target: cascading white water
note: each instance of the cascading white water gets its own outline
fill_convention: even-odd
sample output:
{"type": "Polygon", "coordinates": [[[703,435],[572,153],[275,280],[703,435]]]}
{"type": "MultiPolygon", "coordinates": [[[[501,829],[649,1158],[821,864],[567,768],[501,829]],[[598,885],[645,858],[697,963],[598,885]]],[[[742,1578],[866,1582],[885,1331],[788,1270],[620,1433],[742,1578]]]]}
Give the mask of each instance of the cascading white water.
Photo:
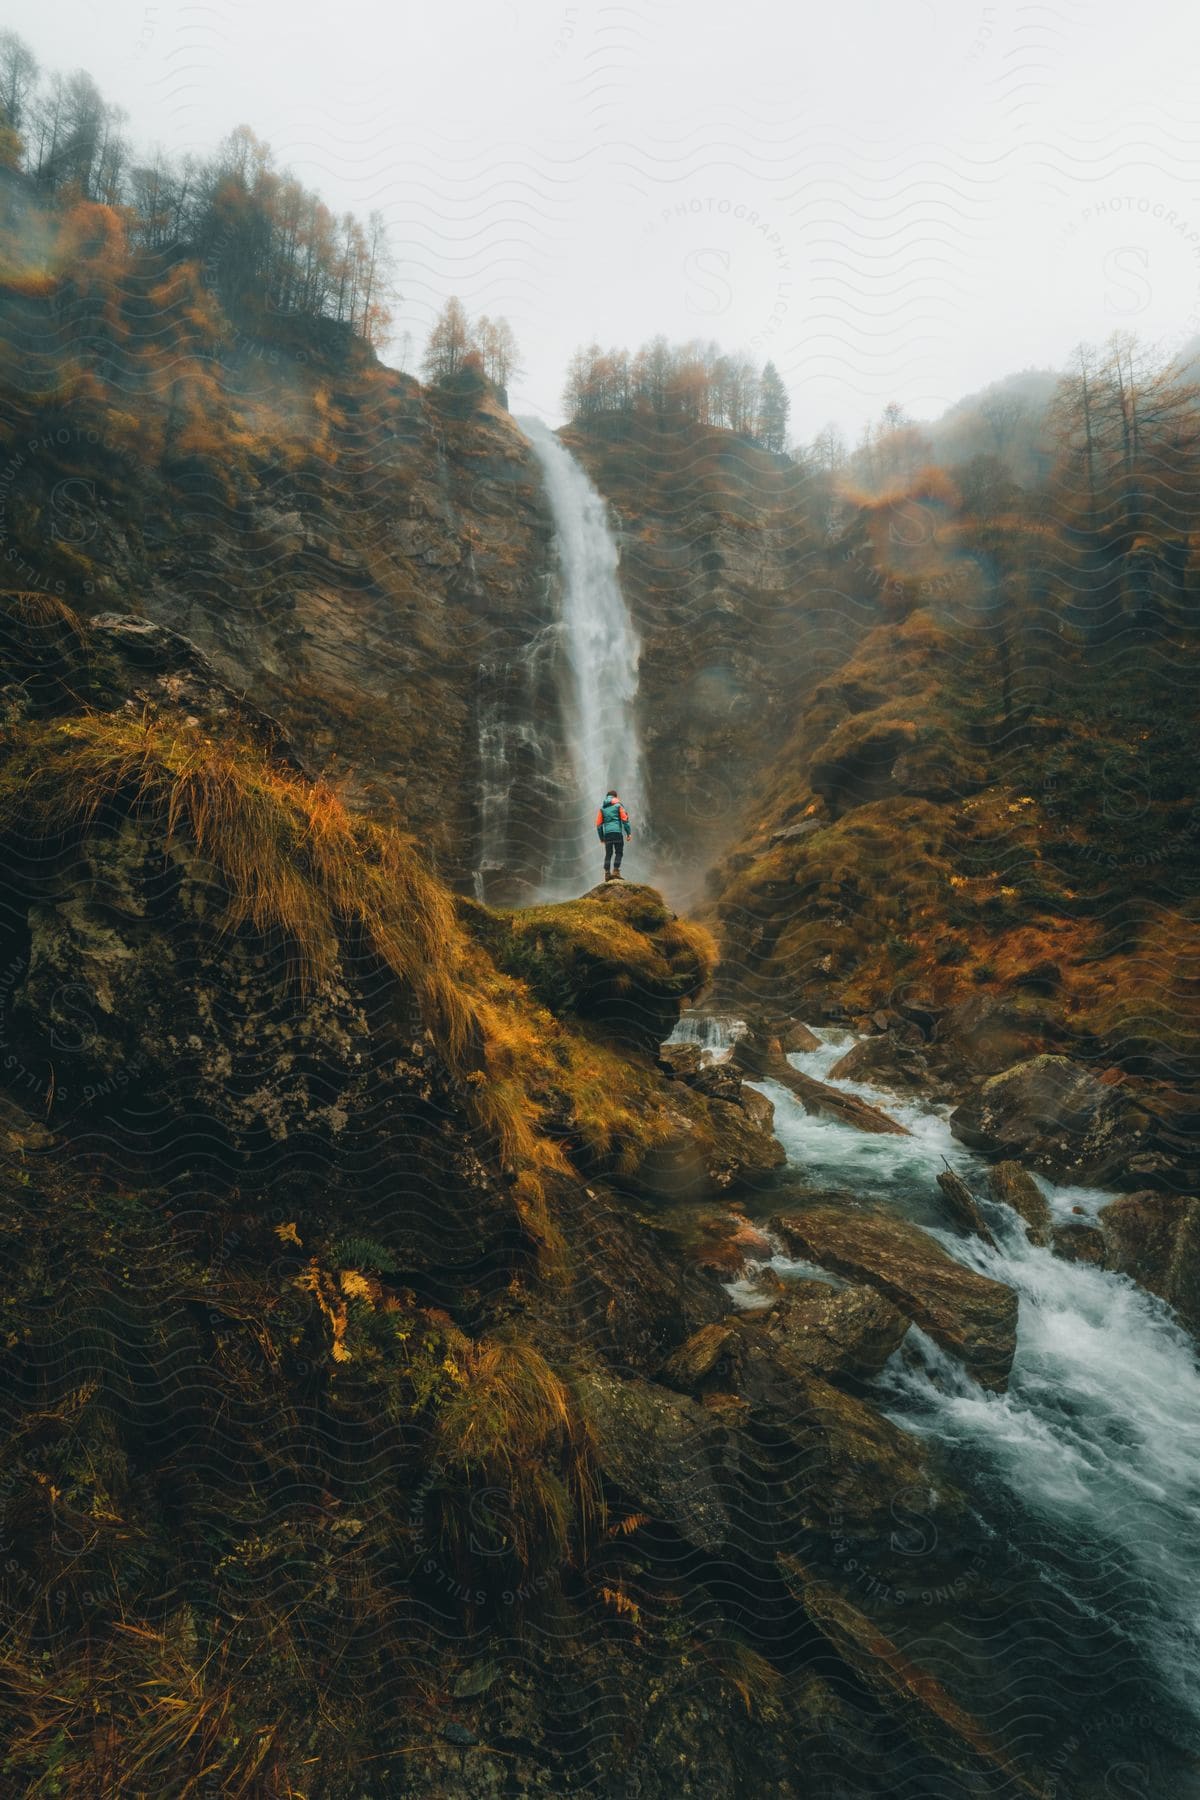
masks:
{"type": "Polygon", "coordinates": [[[695,1044],[700,1048],[702,1059],[716,1062],[728,1060],[734,1046],[748,1032],[746,1022],[731,1016],[684,1012],[666,1042],[676,1044],[695,1044]]]}
{"type": "MultiPolygon", "coordinates": [[[[945,1117],[925,1102],[896,1097],[868,1084],[837,1080],[831,1084],[877,1103],[910,1129],[911,1137],[875,1136],[805,1112],[787,1089],[768,1080],[757,1084],[775,1104],[775,1128],[792,1164],[814,1188],[837,1187],[893,1208],[929,1229],[956,1258],[1018,1291],[1019,1342],[1006,1394],[984,1393],[957,1362],[914,1329],[877,1382],[895,1423],[940,1442],[986,1533],[1012,1544],[1051,1611],[1095,1623],[1078,1633],[1081,1669],[1062,1676],[1064,1692],[1116,1655],[1110,1679],[1124,1678],[1126,1652],[1156,1670],[1162,1693],[1173,1697],[1189,1749],[1200,1743],[1200,1538],[1200,1376],[1194,1346],[1164,1305],[1123,1277],[1031,1245],[1016,1214],[986,1198],[985,1165],[954,1140],[945,1117]],[[946,1161],[968,1181],[981,1202],[997,1246],[953,1232],[940,1208],[935,1177],[946,1161]],[[1097,1635],[1102,1627],[1118,1650],[1102,1653],[1097,1635]]],[[[1093,1215],[1112,1195],[1040,1183],[1057,1220],[1093,1215]]],[[[828,1083],[831,1066],[854,1040],[847,1033],[821,1032],[822,1048],[789,1058],[794,1066],[828,1083]]],[[[793,1273],[781,1256],[771,1262],[784,1277],[793,1273]]],[[[1052,1665],[1045,1681],[1060,1679],[1052,1665]]]]}
{"type": "Polygon", "coordinates": [[[607,503],[557,436],[537,420],[519,421],[537,456],[554,522],[561,586],[562,711],[571,770],[569,805],[571,819],[545,873],[546,897],[575,893],[593,883],[598,872],[593,817],[608,785],[616,787],[629,811],[639,846],[647,823],[641,751],[635,716],[640,644],[617,578],[619,551],[609,526],[607,503]]]}

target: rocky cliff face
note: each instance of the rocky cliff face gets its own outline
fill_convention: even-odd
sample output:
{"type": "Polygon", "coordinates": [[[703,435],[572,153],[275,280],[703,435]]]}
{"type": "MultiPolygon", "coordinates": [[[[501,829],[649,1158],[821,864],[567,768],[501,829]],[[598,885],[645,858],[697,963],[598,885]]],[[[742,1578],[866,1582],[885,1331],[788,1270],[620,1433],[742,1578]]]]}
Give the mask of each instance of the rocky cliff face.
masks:
{"type": "Polygon", "coordinates": [[[364,344],[282,327],[269,346],[243,342],[227,325],[211,344],[181,350],[173,386],[153,362],[154,335],[131,337],[118,368],[95,355],[79,370],[76,342],[57,331],[51,308],[9,295],[9,331],[21,343],[24,391],[4,434],[5,551],[15,585],[52,591],[82,614],[135,612],[194,641],[227,683],[284,722],[306,766],[340,783],[351,805],[405,821],[452,880],[468,883],[478,851],[479,717],[489,686],[552,617],[548,516],[528,445],[487,384],[472,376],[434,391],[379,365],[364,344]],[[66,415],[57,398],[64,382],[86,380],[86,391],[66,415]]]}
{"type": "MultiPolygon", "coordinates": [[[[555,656],[530,653],[559,615],[551,521],[531,447],[486,382],[469,373],[430,390],[379,365],[363,345],[298,326],[264,347],[213,321],[207,340],[176,345],[174,381],[157,366],[154,335],[132,331],[112,358],[66,351],[47,304],[9,293],[9,333],[21,349],[24,391],[5,437],[5,550],[20,586],[49,590],[84,614],[135,612],[194,641],[229,685],[281,720],[307,767],[339,782],[351,805],[406,820],[450,880],[468,887],[480,858],[481,733],[506,736],[513,790],[539,823],[524,842],[517,818],[512,875],[535,887],[555,832],[531,738],[563,751],[555,656]],[[57,395],[71,381],[84,388],[66,423],[57,395]]],[[[638,703],[658,860],[688,888],[742,827],[744,799],[820,675],[837,666],[878,612],[872,600],[846,596],[817,541],[812,483],[798,469],[727,432],[630,420],[620,435],[574,432],[567,439],[615,511],[623,587],[643,646],[638,703]]],[[[166,336],[199,301],[184,278],[164,310],[166,336]]]]}

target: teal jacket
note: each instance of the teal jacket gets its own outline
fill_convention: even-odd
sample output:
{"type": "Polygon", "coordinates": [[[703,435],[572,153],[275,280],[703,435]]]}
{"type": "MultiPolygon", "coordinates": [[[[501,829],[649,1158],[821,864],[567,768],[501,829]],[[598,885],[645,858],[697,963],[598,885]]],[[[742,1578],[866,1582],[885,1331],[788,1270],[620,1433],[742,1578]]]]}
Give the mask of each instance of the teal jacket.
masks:
{"type": "Polygon", "coordinates": [[[619,800],[605,800],[599,808],[596,819],[597,836],[602,840],[607,836],[619,837],[623,829],[626,838],[630,838],[631,830],[628,814],[619,800]]]}

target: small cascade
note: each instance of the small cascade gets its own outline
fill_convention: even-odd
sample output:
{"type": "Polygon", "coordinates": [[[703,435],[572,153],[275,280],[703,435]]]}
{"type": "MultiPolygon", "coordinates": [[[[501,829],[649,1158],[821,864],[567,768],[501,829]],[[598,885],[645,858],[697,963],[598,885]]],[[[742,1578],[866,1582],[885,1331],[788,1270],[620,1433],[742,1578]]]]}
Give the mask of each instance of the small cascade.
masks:
{"type": "Polygon", "coordinates": [[[724,1062],[731,1055],[734,1045],[748,1033],[746,1021],[726,1015],[685,1013],[681,1017],[666,1042],[673,1044],[695,1044],[699,1046],[703,1062],[724,1062]]]}

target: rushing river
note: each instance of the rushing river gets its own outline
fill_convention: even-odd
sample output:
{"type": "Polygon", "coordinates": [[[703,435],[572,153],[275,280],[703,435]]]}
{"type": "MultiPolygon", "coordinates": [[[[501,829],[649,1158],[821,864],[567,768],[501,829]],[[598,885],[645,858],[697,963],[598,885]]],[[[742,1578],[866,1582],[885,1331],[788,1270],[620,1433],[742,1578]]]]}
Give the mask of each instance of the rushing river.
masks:
{"type": "MultiPolygon", "coordinates": [[[[1074,1794],[1072,1770],[1088,1768],[1088,1794],[1200,1797],[1200,1375],[1194,1344],[1167,1307],[1123,1277],[1031,1245],[1016,1214],[986,1198],[986,1165],[952,1138],[946,1116],[929,1103],[846,1080],[832,1083],[887,1110],[912,1136],[876,1136],[807,1112],[787,1089],[767,1079],[756,1084],[775,1104],[775,1129],[804,1188],[841,1191],[888,1207],[926,1228],[959,1260],[1018,1291],[1020,1307],[1016,1356],[1007,1393],[987,1393],[915,1327],[873,1386],[885,1411],[903,1429],[928,1439],[947,1477],[967,1496],[980,1549],[949,1580],[934,1558],[936,1529],[913,1501],[876,1573],[858,1564],[847,1573],[865,1600],[894,1598],[897,1566],[910,1562],[907,1608],[893,1606],[893,1623],[914,1658],[934,1667],[1053,1778],[1047,1793],[1074,1794]],[[934,1178],[947,1163],[969,1183],[996,1239],[995,1249],[952,1228],[934,1178]]],[[[855,1039],[846,1032],[822,1031],[820,1049],[789,1058],[796,1068],[823,1081],[855,1039]]],[[[1112,1195],[1040,1183],[1057,1219],[1094,1216],[1112,1195]]],[[[696,1022],[686,1032],[718,1056],[736,1032],[696,1022]]],[[[779,1252],[771,1264],[786,1280],[816,1272],[779,1252]]],[[[743,1305],[753,1298],[753,1269],[731,1292],[743,1305]]]]}

